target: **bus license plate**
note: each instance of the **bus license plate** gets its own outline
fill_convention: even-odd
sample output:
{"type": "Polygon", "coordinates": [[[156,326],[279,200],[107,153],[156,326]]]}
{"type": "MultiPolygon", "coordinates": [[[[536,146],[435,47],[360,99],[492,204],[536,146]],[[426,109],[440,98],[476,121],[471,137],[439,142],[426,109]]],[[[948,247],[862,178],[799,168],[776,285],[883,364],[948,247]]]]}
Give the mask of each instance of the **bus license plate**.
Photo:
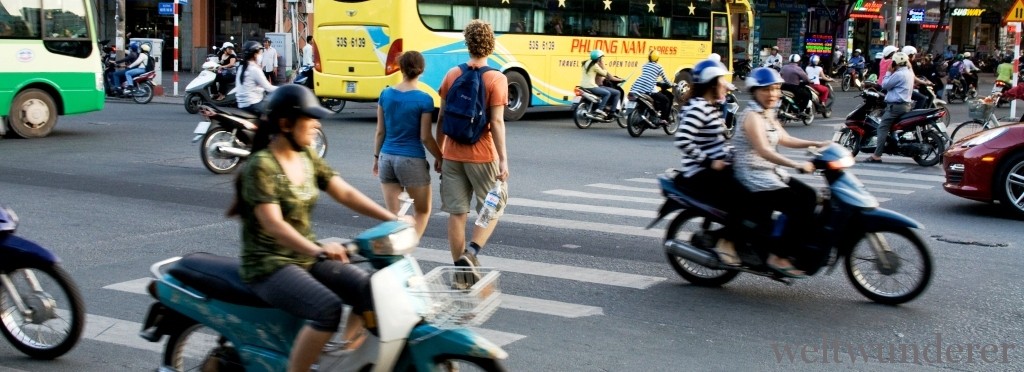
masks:
{"type": "Polygon", "coordinates": [[[837,131],[833,134],[832,141],[838,143],[839,140],[843,132],[837,131]]]}
{"type": "Polygon", "coordinates": [[[354,81],[347,81],[346,84],[346,93],[352,94],[356,93],[356,82],[354,81]]]}
{"type": "Polygon", "coordinates": [[[202,121],[204,122],[199,122],[197,126],[194,131],[194,134],[205,134],[208,130],[211,124],[211,122],[207,121],[202,121]]]}

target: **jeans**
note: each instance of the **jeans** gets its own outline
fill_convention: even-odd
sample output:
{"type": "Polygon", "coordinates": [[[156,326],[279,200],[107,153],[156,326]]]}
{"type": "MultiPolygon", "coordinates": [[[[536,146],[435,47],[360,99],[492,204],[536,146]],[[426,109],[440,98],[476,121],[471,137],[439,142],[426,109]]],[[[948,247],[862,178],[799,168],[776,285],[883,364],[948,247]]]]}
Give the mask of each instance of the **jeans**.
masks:
{"type": "Polygon", "coordinates": [[[881,157],[885,149],[885,145],[887,141],[891,126],[898,121],[901,116],[910,111],[910,103],[888,103],[885,111],[879,125],[877,132],[877,144],[873,155],[877,158],[881,157]]]}
{"type": "Polygon", "coordinates": [[[126,80],[126,85],[130,88],[134,86],[134,78],[139,75],[145,73],[145,68],[134,68],[124,72],[126,80]]]}
{"type": "Polygon", "coordinates": [[[333,332],[337,330],[341,319],[343,302],[352,305],[354,314],[361,314],[372,307],[368,273],[356,266],[338,261],[327,260],[315,263],[307,270],[293,264],[282,267],[273,273],[249,284],[250,289],[260,298],[269,304],[294,316],[310,320],[310,325],[318,331],[333,332]]]}
{"type": "Polygon", "coordinates": [[[922,109],[926,107],[926,106],[930,104],[930,100],[926,95],[922,93],[917,91],[913,91],[912,95],[912,99],[915,103],[914,105],[914,109],[922,109]]]}
{"type": "Polygon", "coordinates": [[[594,88],[587,88],[587,90],[596,95],[600,97],[600,100],[596,109],[599,110],[603,110],[605,106],[608,102],[613,93],[612,93],[610,89],[602,87],[596,87],[594,88]]]}

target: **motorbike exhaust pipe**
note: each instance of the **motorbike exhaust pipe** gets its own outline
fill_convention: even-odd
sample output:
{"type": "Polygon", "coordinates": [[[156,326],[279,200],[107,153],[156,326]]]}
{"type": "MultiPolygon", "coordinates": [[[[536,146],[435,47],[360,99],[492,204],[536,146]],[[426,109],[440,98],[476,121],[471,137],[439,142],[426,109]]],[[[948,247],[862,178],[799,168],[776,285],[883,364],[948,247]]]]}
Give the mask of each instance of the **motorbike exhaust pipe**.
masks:
{"type": "Polygon", "coordinates": [[[683,258],[709,268],[718,268],[721,266],[717,257],[712,253],[695,247],[686,242],[675,239],[665,241],[664,246],[666,253],[683,258]]]}
{"type": "Polygon", "coordinates": [[[251,153],[249,150],[228,146],[218,146],[218,152],[222,154],[227,155],[243,158],[247,158],[251,153]]]}

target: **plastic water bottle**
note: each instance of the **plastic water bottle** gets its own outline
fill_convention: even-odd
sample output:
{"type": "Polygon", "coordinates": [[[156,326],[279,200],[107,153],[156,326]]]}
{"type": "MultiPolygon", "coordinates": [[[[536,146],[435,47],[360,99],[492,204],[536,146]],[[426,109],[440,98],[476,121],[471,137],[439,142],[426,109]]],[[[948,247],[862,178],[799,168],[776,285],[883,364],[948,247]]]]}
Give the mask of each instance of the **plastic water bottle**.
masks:
{"type": "Polygon", "coordinates": [[[497,212],[497,207],[500,200],[500,196],[502,181],[496,180],[493,188],[488,193],[484,200],[484,204],[481,210],[475,223],[478,227],[486,228],[497,212]]]}

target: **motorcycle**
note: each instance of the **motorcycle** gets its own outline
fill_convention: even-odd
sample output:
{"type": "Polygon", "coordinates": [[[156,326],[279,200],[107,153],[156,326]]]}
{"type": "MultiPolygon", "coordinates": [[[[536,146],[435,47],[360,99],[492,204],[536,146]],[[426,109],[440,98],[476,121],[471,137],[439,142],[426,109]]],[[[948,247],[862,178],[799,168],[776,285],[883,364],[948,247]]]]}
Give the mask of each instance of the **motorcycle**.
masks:
{"type": "Polygon", "coordinates": [[[73,348],[80,339],[85,323],[85,307],[77,286],[60,264],[60,259],[51,251],[33,242],[15,235],[19,220],[13,210],[0,206],[0,258],[0,284],[0,306],[3,310],[0,319],[0,331],[14,347],[31,358],[49,360],[62,356],[73,348]]]}
{"type": "MultiPolygon", "coordinates": [[[[586,89],[576,86],[574,89],[575,96],[571,108],[573,112],[573,118],[576,126],[581,129],[587,129],[594,123],[609,123],[614,121],[622,128],[628,127],[621,116],[610,115],[602,115],[594,111],[603,108],[597,107],[599,102],[601,101],[600,97],[586,89]]],[[[606,87],[609,89],[617,89],[624,81],[612,84],[616,87],[606,87]]],[[[618,103],[620,112],[623,112],[622,108],[624,99],[620,99],[618,103]]],[[[610,80],[606,79],[606,82],[610,80]]]]}
{"type": "Polygon", "coordinates": [[[933,85],[923,85],[918,88],[918,91],[928,97],[928,101],[922,109],[939,109],[945,113],[942,117],[942,122],[945,128],[948,128],[950,124],[951,118],[946,102],[946,101],[939,99],[936,93],[935,93],[933,85]]]}
{"type": "Polygon", "coordinates": [[[965,102],[970,99],[973,99],[977,97],[977,92],[975,87],[971,86],[962,78],[955,78],[949,79],[947,86],[947,101],[951,103],[955,100],[960,100],[961,102],[965,102]]]}
{"type": "MultiPolygon", "coordinates": [[[[313,66],[301,66],[299,69],[293,83],[305,86],[312,91],[315,91],[313,77],[313,66]]],[[[318,97],[320,102],[321,106],[330,110],[335,113],[342,111],[346,105],[346,101],[335,98],[318,97]]]]}
{"type": "Polygon", "coordinates": [[[834,133],[832,140],[846,148],[855,155],[862,151],[872,154],[877,146],[883,146],[886,154],[910,157],[920,166],[933,166],[939,163],[949,141],[948,133],[942,118],[948,114],[948,110],[938,109],[925,109],[909,111],[891,126],[888,139],[878,140],[876,134],[881,119],[868,114],[880,107],[884,107],[884,95],[873,89],[867,89],[860,94],[864,101],[846,117],[845,126],[834,133]]]}
{"type": "Polygon", "coordinates": [[[677,118],[680,104],[676,103],[679,99],[679,93],[683,90],[676,86],[673,94],[673,84],[658,81],[657,85],[661,90],[657,93],[636,93],[630,92],[627,96],[626,111],[628,112],[626,121],[628,134],[633,137],[639,137],[647,129],[656,129],[660,127],[668,135],[674,134],[678,129],[679,124],[677,118]],[[669,97],[670,107],[669,121],[663,124],[660,119],[660,113],[657,109],[652,94],[661,94],[669,97]]]}
{"type": "MultiPolygon", "coordinates": [[[[456,275],[464,275],[466,268],[440,267],[424,275],[417,261],[411,254],[418,242],[414,228],[402,222],[390,220],[367,230],[344,244],[352,256],[357,253],[377,270],[370,275],[373,310],[362,314],[370,331],[362,345],[327,366],[323,356],[317,369],[347,371],[401,371],[470,370],[503,371],[502,361],[508,357],[508,353],[467,327],[481,324],[495,312],[500,303],[499,274],[497,270],[480,268],[482,278],[466,290],[453,289],[456,275]]],[[[213,365],[228,366],[233,370],[262,371],[286,371],[293,340],[306,321],[266,304],[239,277],[239,260],[205,253],[195,253],[154,263],[151,268],[154,278],[147,290],[158,301],[150,306],[140,337],[158,343],[164,335],[169,336],[160,370],[190,371],[213,365]]]]}
{"type": "Polygon", "coordinates": [[[1004,93],[1013,87],[1007,82],[996,80],[993,88],[992,93],[1000,93],[996,106],[998,108],[1005,104],[1007,105],[1011,103],[1012,99],[1003,96],[1004,93]]]}
{"type": "Polygon", "coordinates": [[[215,100],[213,97],[213,86],[216,81],[218,68],[221,66],[217,60],[216,56],[210,56],[207,61],[203,63],[202,67],[203,71],[187,85],[185,89],[184,106],[187,112],[191,114],[199,113],[201,105],[215,105],[223,107],[236,107],[237,103],[236,98],[236,88],[232,82],[231,88],[222,100],[215,100]]]}
{"type": "MultiPolygon", "coordinates": [[[[924,242],[914,230],[923,228],[917,221],[896,212],[878,207],[879,203],[855,176],[843,170],[855,164],[851,153],[838,145],[831,145],[818,152],[812,151],[814,167],[827,181],[829,191],[821,195],[820,207],[816,213],[811,241],[816,248],[806,247],[806,253],[796,259],[796,265],[811,276],[826,266],[828,275],[842,262],[848,278],[858,292],[874,302],[892,305],[909,302],[924,292],[931,279],[933,269],[930,254],[924,242]],[[918,274],[905,272],[914,269],[921,270],[918,274]]],[[[698,286],[717,287],[728,283],[741,273],[758,275],[788,284],[793,281],[767,265],[767,245],[779,238],[785,224],[785,215],[777,215],[772,222],[772,237],[753,238],[735,246],[742,263],[738,267],[723,264],[714,250],[730,211],[723,211],[694,196],[689,190],[677,188],[674,183],[674,171],[659,176],[659,183],[666,200],[648,229],[669,214],[679,211],[666,230],[663,246],[669,263],[682,278],[698,286]]]]}
{"type": "Polygon", "coordinates": [[[787,124],[791,121],[801,120],[806,125],[812,124],[818,112],[825,118],[831,117],[832,112],[831,108],[835,100],[832,88],[830,83],[823,84],[827,87],[830,94],[828,102],[821,102],[818,92],[806,84],[801,84],[799,89],[806,89],[810,98],[805,107],[800,108],[796,101],[794,93],[789,91],[783,90],[782,102],[778,110],[778,118],[783,125],[787,124]]]}
{"type": "Polygon", "coordinates": [[[738,79],[745,79],[752,69],[751,61],[748,59],[733,59],[733,67],[734,77],[738,79]]]}
{"type": "MultiPolygon", "coordinates": [[[[231,172],[240,165],[241,161],[250,156],[253,138],[258,127],[259,117],[245,110],[202,105],[198,111],[208,120],[199,122],[193,132],[194,136],[192,143],[200,142],[200,153],[203,164],[207,169],[216,174],[225,174],[231,172]]],[[[321,129],[317,128],[317,136],[312,145],[318,156],[324,157],[327,150],[327,138],[321,129]]]]}
{"type": "Polygon", "coordinates": [[[129,98],[139,104],[146,104],[153,100],[155,93],[155,88],[152,82],[156,75],[156,71],[149,71],[134,77],[134,89],[128,89],[127,82],[123,82],[120,88],[114,91],[114,97],[127,99],[129,98]]]}

